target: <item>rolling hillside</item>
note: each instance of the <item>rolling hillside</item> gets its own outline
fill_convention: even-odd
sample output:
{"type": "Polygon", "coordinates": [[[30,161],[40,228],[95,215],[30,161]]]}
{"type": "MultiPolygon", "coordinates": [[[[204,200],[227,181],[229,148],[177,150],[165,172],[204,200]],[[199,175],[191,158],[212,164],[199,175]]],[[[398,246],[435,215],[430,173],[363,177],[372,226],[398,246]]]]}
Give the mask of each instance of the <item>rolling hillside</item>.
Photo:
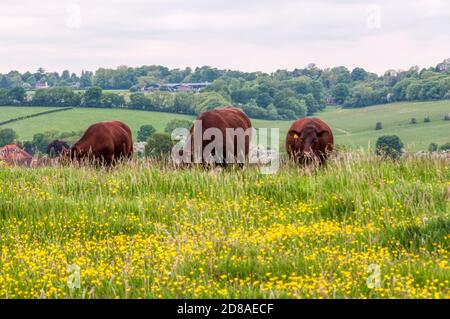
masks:
{"type": "MultiPolygon", "coordinates": [[[[358,147],[367,148],[374,145],[377,137],[386,134],[397,134],[403,141],[407,150],[412,151],[426,149],[431,142],[441,144],[450,141],[450,121],[443,121],[444,113],[450,113],[450,101],[439,101],[435,102],[405,103],[388,104],[356,109],[343,109],[331,107],[316,115],[329,123],[335,133],[335,143],[344,144],[354,148],[358,147]],[[382,122],[383,129],[378,131],[373,130],[377,121],[382,122]],[[423,118],[428,115],[431,119],[431,123],[424,123],[423,118]],[[417,125],[409,124],[412,117],[417,118],[417,125]]],[[[0,128],[10,127],[18,133],[21,140],[29,140],[36,133],[48,130],[69,131],[76,131],[85,129],[94,122],[116,119],[122,120],[130,126],[135,134],[142,124],[151,124],[159,131],[163,131],[167,122],[173,119],[193,119],[193,116],[165,113],[115,109],[97,109],[80,108],[63,112],[45,115],[16,122],[5,125],[0,128]]],[[[0,107],[0,119],[5,120],[28,114],[34,114],[50,108],[23,107],[0,107]]],[[[292,121],[279,121],[253,120],[254,127],[280,128],[280,141],[282,146],[287,129],[292,121]]]]}
{"type": "Polygon", "coordinates": [[[52,107],[31,107],[33,108],[27,107],[0,107],[0,122],[6,121],[15,118],[19,117],[38,113],[46,111],[56,109],[52,107]]]}

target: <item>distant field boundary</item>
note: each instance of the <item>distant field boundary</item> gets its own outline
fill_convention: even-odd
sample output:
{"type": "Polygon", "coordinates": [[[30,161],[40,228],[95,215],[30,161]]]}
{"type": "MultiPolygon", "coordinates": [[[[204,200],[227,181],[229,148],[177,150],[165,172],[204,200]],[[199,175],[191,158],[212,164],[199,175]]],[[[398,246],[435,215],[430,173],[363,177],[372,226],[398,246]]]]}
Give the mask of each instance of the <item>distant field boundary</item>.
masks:
{"type": "Polygon", "coordinates": [[[67,107],[65,108],[61,108],[54,110],[50,110],[32,114],[28,115],[26,115],[11,119],[1,122],[0,121],[0,126],[1,126],[14,122],[22,120],[49,114],[59,112],[70,110],[74,109],[74,107],[67,107]]]}

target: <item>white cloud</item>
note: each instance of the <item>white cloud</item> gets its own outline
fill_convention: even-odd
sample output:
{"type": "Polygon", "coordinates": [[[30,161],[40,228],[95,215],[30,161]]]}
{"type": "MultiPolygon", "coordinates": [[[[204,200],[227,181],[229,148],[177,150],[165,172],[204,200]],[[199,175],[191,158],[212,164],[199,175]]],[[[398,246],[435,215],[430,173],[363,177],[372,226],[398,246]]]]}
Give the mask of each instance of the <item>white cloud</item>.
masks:
{"type": "Polygon", "coordinates": [[[352,67],[358,65],[380,73],[389,68],[407,68],[411,65],[431,66],[450,56],[450,1],[438,0],[361,1],[353,0],[283,1],[255,0],[244,1],[206,0],[133,0],[129,1],[109,0],[39,0],[10,0],[0,2],[0,72],[6,72],[12,69],[24,70],[34,70],[41,66],[49,70],[62,70],[68,68],[79,72],[82,68],[94,70],[101,66],[110,67],[121,65],[163,64],[172,67],[196,66],[206,64],[219,67],[247,70],[272,71],[281,68],[303,67],[312,61],[323,67],[341,65],[352,67]],[[375,28],[367,24],[371,7],[379,8],[380,20],[375,28]]]}

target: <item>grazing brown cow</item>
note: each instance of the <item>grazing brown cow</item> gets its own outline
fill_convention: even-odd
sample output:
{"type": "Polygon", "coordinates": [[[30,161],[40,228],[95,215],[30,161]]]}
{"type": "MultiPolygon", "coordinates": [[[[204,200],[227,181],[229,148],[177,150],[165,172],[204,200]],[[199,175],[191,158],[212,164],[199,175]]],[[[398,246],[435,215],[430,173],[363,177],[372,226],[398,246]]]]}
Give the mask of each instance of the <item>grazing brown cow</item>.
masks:
{"type": "Polygon", "coordinates": [[[184,149],[191,155],[186,158],[192,162],[213,163],[225,166],[227,164],[234,163],[238,163],[242,166],[248,158],[249,148],[251,136],[251,122],[247,115],[237,108],[231,106],[207,111],[200,114],[191,128],[189,137],[190,141],[184,149]],[[220,138],[216,137],[216,134],[221,134],[220,138]],[[219,147],[212,147],[214,145],[219,147]]]}
{"type": "Polygon", "coordinates": [[[103,164],[107,166],[111,166],[118,160],[122,158],[131,158],[133,151],[133,146],[131,130],[127,125],[119,121],[113,121],[109,122],[102,122],[91,125],[86,131],[79,141],[74,144],[70,150],[70,155],[73,160],[80,160],[85,159],[92,160],[99,164],[103,164]]]}
{"type": "Polygon", "coordinates": [[[54,140],[47,146],[46,153],[49,155],[53,155],[52,153],[52,149],[53,151],[55,156],[58,156],[62,154],[64,150],[69,150],[70,148],[70,146],[66,143],[68,142],[58,140],[54,140]]]}
{"type": "Polygon", "coordinates": [[[304,118],[296,121],[291,125],[286,137],[286,149],[290,158],[300,163],[310,163],[314,158],[318,160],[320,164],[324,163],[327,157],[333,148],[333,135],[330,127],[320,119],[316,118],[304,118]]]}

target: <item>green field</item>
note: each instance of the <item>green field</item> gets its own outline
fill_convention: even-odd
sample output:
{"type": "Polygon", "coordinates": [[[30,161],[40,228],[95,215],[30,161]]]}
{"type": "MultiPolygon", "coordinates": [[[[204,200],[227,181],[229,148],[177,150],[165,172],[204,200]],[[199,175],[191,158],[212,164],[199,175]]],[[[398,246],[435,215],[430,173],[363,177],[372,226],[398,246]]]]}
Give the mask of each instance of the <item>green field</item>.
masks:
{"type": "MultiPolygon", "coordinates": [[[[12,123],[5,126],[14,129],[18,134],[20,139],[27,140],[31,139],[35,133],[53,130],[57,130],[63,132],[84,130],[91,124],[101,121],[107,121],[117,119],[122,120],[130,126],[135,137],[140,126],[146,124],[151,124],[159,131],[164,131],[166,123],[175,118],[184,119],[192,119],[195,117],[176,114],[156,112],[139,111],[119,109],[81,108],[77,108],[72,110],[41,116],[12,123]]],[[[18,107],[19,110],[26,109],[30,114],[35,112],[35,107],[18,107]]],[[[15,112],[11,108],[7,108],[10,116],[15,117],[15,112]]],[[[0,111],[2,111],[3,107],[0,107],[0,111]]],[[[4,114],[3,117],[9,117],[4,114]]]]}
{"type": "Polygon", "coordinates": [[[209,170],[193,169],[179,170],[146,160],[134,160],[111,170],[70,167],[35,168],[0,168],[0,243],[2,250],[0,257],[0,298],[340,298],[449,298],[450,167],[448,159],[433,156],[421,157],[406,156],[397,162],[385,161],[355,152],[335,155],[326,166],[318,171],[303,170],[285,163],[275,175],[262,175],[256,167],[249,166],[246,170],[220,169],[209,170]]]}
{"type": "Polygon", "coordinates": [[[56,108],[50,107],[35,107],[31,108],[27,107],[0,107],[0,122],[2,122],[11,119],[23,116],[42,112],[50,110],[54,110],[56,108]]]}
{"type": "MultiPolygon", "coordinates": [[[[450,113],[450,101],[438,101],[436,102],[406,103],[396,103],[356,109],[345,109],[329,107],[324,111],[316,115],[326,121],[332,127],[336,143],[348,145],[353,148],[361,147],[365,149],[374,145],[377,138],[385,134],[397,134],[403,141],[406,149],[410,151],[425,150],[431,142],[442,144],[450,141],[450,121],[443,121],[444,113],[450,113]],[[377,131],[373,130],[377,121],[381,121],[384,129],[377,131]],[[413,116],[419,122],[414,125],[408,123],[413,116]],[[425,116],[429,116],[431,120],[430,124],[422,122],[425,116]]],[[[167,122],[174,118],[185,119],[191,119],[195,117],[176,114],[115,109],[96,109],[78,108],[73,110],[32,118],[9,124],[5,126],[13,129],[19,134],[19,138],[25,140],[31,139],[33,134],[47,130],[70,131],[77,131],[86,129],[90,124],[100,121],[118,119],[127,123],[135,134],[140,126],[144,124],[152,124],[159,131],[163,131],[167,122]]],[[[25,107],[0,107],[0,120],[16,117],[25,114],[37,112],[43,108],[25,107]]],[[[280,127],[280,144],[283,145],[284,138],[291,121],[277,121],[253,120],[253,126],[258,127],[280,127]]]]}

